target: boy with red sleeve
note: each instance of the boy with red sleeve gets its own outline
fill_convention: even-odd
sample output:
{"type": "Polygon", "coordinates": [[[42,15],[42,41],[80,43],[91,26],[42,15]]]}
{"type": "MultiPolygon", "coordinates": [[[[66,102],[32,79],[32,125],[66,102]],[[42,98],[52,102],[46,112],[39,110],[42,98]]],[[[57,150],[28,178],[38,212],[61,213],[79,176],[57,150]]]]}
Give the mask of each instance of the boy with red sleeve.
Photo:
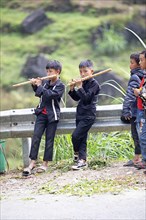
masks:
{"type": "Polygon", "coordinates": [[[145,50],[140,53],[140,66],[144,73],[144,76],[142,80],[140,85],[140,89],[134,89],[134,94],[138,97],[137,99],[138,107],[137,122],[139,135],[140,141],[141,151],[142,157],[142,161],[134,166],[138,168],[139,169],[146,169],[146,50],[145,50]]]}

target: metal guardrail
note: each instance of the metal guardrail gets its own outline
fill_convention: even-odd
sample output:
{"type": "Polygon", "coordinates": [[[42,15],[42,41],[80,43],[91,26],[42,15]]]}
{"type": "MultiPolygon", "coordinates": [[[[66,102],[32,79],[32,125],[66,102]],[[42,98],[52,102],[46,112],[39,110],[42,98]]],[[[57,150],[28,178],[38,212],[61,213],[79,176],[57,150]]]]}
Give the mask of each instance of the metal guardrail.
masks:
{"type": "MultiPolygon", "coordinates": [[[[33,134],[34,125],[35,121],[34,109],[16,109],[12,110],[0,111],[0,139],[13,138],[18,138],[31,137],[33,134]]],[[[129,130],[129,125],[122,123],[120,119],[121,113],[122,105],[106,105],[104,106],[97,106],[96,116],[96,120],[94,124],[90,130],[92,132],[105,132],[116,131],[129,130]]],[[[61,116],[60,121],[58,125],[57,132],[57,134],[63,134],[72,133],[75,128],[75,120],[76,108],[61,108],[61,116]]]]}
{"type": "MultiPolygon", "coordinates": [[[[35,120],[34,109],[16,109],[12,110],[0,111],[0,139],[15,138],[22,138],[22,144],[23,156],[24,166],[27,166],[29,162],[29,155],[31,140],[33,133],[35,120]]],[[[120,119],[122,107],[122,105],[106,105],[104,106],[97,106],[96,115],[96,120],[89,132],[94,132],[96,133],[101,132],[122,131],[131,129],[129,124],[124,124],[120,119]]],[[[57,129],[57,134],[67,134],[72,133],[75,128],[75,122],[76,108],[61,108],[61,116],[57,129]]]]}

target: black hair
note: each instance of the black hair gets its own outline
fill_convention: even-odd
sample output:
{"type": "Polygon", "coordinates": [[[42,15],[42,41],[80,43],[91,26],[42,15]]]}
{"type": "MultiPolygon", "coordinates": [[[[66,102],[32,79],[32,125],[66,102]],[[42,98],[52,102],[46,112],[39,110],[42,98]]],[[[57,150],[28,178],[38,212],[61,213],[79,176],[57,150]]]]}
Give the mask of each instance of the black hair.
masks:
{"type": "Polygon", "coordinates": [[[93,64],[91,60],[83,60],[85,61],[81,61],[79,65],[79,69],[80,68],[86,67],[93,68],[93,64]]]}
{"type": "Polygon", "coordinates": [[[146,59],[146,50],[142,50],[144,51],[140,52],[140,54],[144,54],[144,55],[146,59]]]}
{"type": "Polygon", "coordinates": [[[134,59],[139,66],[140,59],[139,58],[139,53],[134,53],[130,55],[130,59],[134,59]]]}
{"type": "Polygon", "coordinates": [[[56,60],[49,60],[46,66],[46,69],[51,69],[60,70],[60,74],[62,70],[62,66],[60,62],[56,60]]]}

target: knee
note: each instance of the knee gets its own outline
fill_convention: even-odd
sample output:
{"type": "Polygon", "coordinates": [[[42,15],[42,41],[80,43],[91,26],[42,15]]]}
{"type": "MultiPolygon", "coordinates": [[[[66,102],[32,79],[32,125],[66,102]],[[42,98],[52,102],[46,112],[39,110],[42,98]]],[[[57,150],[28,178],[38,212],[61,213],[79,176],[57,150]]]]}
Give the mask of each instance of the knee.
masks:
{"type": "Polygon", "coordinates": [[[32,139],[32,143],[35,143],[40,141],[41,137],[37,135],[34,135],[32,139]]]}
{"type": "Polygon", "coordinates": [[[79,140],[79,136],[74,132],[72,135],[72,141],[79,140]]]}

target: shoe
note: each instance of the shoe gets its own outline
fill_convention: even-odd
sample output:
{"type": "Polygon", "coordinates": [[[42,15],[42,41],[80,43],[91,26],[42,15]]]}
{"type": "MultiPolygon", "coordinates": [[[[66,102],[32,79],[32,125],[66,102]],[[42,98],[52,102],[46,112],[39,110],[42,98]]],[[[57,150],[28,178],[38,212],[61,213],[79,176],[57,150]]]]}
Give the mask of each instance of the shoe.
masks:
{"type": "Polygon", "coordinates": [[[29,167],[27,167],[23,170],[22,175],[23,176],[27,177],[31,175],[33,170],[35,167],[31,168],[29,167]]]}
{"type": "Polygon", "coordinates": [[[144,162],[142,161],[134,165],[137,169],[146,169],[146,162],[144,162]]]}
{"type": "Polygon", "coordinates": [[[86,161],[81,159],[81,160],[78,161],[77,165],[72,166],[72,169],[75,170],[79,170],[84,168],[88,166],[87,165],[86,161]]]}
{"type": "Polygon", "coordinates": [[[129,160],[128,162],[123,165],[123,166],[132,167],[134,166],[134,164],[133,160],[129,160]]]}
{"type": "Polygon", "coordinates": [[[49,167],[47,167],[43,165],[37,168],[37,173],[42,173],[47,172],[48,168],[49,167]]]}

